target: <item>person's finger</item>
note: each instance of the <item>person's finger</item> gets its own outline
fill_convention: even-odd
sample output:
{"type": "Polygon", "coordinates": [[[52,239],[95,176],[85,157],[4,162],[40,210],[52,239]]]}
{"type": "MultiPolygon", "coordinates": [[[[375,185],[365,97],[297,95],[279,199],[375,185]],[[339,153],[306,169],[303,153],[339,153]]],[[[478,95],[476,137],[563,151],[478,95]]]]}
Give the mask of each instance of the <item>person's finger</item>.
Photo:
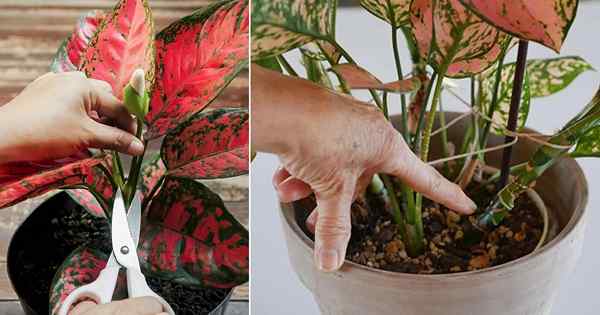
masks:
{"type": "Polygon", "coordinates": [[[272,183],[275,188],[282,182],[291,176],[289,172],[282,166],[279,166],[277,170],[275,172],[273,176],[272,183]]]}
{"type": "Polygon", "coordinates": [[[309,231],[314,234],[315,232],[315,226],[318,219],[318,212],[315,208],[315,210],[313,210],[306,220],[306,226],[309,231]]]}
{"type": "Polygon", "coordinates": [[[112,93],[112,89],[110,85],[103,81],[93,79],[89,79],[91,87],[92,99],[92,109],[98,112],[102,116],[110,117],[116,124],[120,128],[131,133],[135,133],[136,129],[136,122],[123,104],[112,93]]]}
{"type": "Polygon", "coordinates": [[[131,155],[141,155],[144,151],[144,145],[141,141],[131,134],[118,128],[102,124],[89,119],[88,128],[90,131],[89,139],[87,141],[90,147],[100,149],[109,149],[119,151],[119,152],[131,155]]]}
{"type": "Polygon", "coordinates": [[[293,177],[289,177],[278,185],[276,188],[280,200],[286,203],[296,201],[307,197],[312,194],[312,190],[310,186],[301,180],[293,177]]]}
{"type": "Polygon", "coordinates": [[[86,300],[78,303],[68,312],[68,315],[85,315],[85,313],[89,311],[93,308],[97,306],[97,303],[93,301],[86,300]]]}
{"type": "Polygon", "coordinates": [[[355,183],[355,179],[345,181],[340,188],[326,193],[316,192],[317,206],[318,215],[315,226],[315,260],[319,269],[323,271],[334,271],[340,268],[344,261],[348,242],[349,242],[351,230],[350,209],[353,198],[355,183]]]}
{"type": "Polygon", "coordinates": [[[461,213],[468,214],[472,213],[476,210],[477,206],[458,186],[445,178],[431,166],[426,164],[415,155],[408,147],[401,138],[397,138],[396,142],[393,146],[393,150],[385,162],[381,171],[399,177],[406,184],[411,187],[416,191],[437,202],[441,203],[449,208],[461,213]]]}
{"type": "Polygon", "coordinates": [[[303,181],[293,177],[290,174],[285,168],[280,166],[276,171],[273,176],[273,184],[279,197],[280,201],[285,202],[290,202],[299,200],[304,198],[308,196],[313,192],[310,186],[303,181]]]}
{"type": "Polygon", "coordinates": [[[120,314],[151,315],[155,315],[164,311],[162,305],[156,298],[150,297],[141,297],[137,298],[132,298],[120,301],[116,301],[106,305],[106,310],[102,309],[107,313],[102,312],[98,312],[98,314],[120,314]]]}

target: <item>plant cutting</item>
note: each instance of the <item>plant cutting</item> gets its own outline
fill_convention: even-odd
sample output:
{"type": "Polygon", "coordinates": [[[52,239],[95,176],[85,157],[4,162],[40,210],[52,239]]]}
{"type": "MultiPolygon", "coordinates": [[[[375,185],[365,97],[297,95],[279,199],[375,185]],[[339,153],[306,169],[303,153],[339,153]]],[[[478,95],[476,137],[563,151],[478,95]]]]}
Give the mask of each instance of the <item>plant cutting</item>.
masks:
{"type": "MultiPolygon", "coordinates": [[[[249,8],[246,1],[221,1],[213,3],[174,23],[155,34],[151,10],[146,0],[121,0],[108,12],[94,11],[81,18],[73,34],[61,44],[51,66],[53,72],[82,71],[88,77],[109,83],[113,93],[137,120],[137,137],[148,146],[152,143],[160,144],[160,153],[149,152],[132,158],[128,170],[123,156],[111,150],[84,151],[62,160],[10,163],[0,166],[3,175],[0,190],[0,207],[6,207],[55,189],[65,189],[70,197],[60,194],[40,207],[54,210],[43,227],[33,231],[42,235],[48,230],[48,238],[42,241],[53,246],[51,257],[39,257],[40,253],[12,244],[11,249],[19,258],[17,291],[26,291],[25,303],[34,313],[55,313],[67,295],[76,288],[97,278],[110,252],[109,224],[116,190],[121,190],[127,208],[137,192],[141,192],[143,217],[138,252],[142,269],[154,291],[165,298],[178,314],[210,313],[225,299],[233,287],[248,281],[248,232],[229,212],[218,194],[199,181],[239,176],[248,172],[248,111],[241,109],[210,109],[209,105],[247,64],[249,8]],[[29,286],[31,290],[18,289],[29,286]]],[[[28,220],[44,216],[35,212],[28,220]]],[[[27,223],[19,230],[28,230],[27,223]]]]}
{"type": "Polygon", "coordinates": [[[305,256],[312,244],[303,222],[314,206],[313,200],[281,205],[292,263],[304,284],[313,291],[322,311],[333,314],[378,312],[385,314],[400,310],[405,314],[472,314],[483,307],[492,314],[547,314],[550,309],[550,297],[557,283],[553,277],[544,286],[523,282],[548,273],[566,271],[576,257],[577,247],[565,248],[565,239],[581,239],[579,220],[585,201],[585,183],[571,157],[593,157],[596,139],[598,96],[594,97],[584,109],[554,135],[540,135],[525,128],[529,110],[536,98],[551,95],[567,87],[580,73],[593,69],[583,58],[572,56],[544,59],[526,59],[530,40],[559,52],[575,17],[578,1],[533,4],[522,1],[496,1],[492,2],[447,0],[384,1],[360,1],[366,10],[389,24],[391,40],[390,64],[395,65],[396,81],[386,83],[367,70],[335,39],[336,1],[252,2],[252,62],[295,76],[300,76],[330,89],[349,94],[358,89],[368,89],[372,104],[402,133],[404,140],[423,161],[435,166],[447,179],[457,182],[478,205],[480,210],[470,216],[462,216],[425,198],[386,173],[374,176],[368,191],[354,202],[352,213],[353,229],[342,277],[318,274],[305,256]],[[446,96],[458,99],[468,109],[463,113],[445,113],[441,107],[446,96]],[[449,79],[466,79],[470,86],[470,98],[466,100],[452,88],[449,79]],[[403,37],[413,65],[410,72],[404,72],[401,64],[399,37],[403,37]],[[569,182],[577,189],[578,200],[565,196],[566,167],[577,173],[569,182]],[[285,52],[299,49],[305,71],[293,68],[285,52]],[[545,263],[542,258],[569,256],[564,265],[545,263]],[[508,53],[518,45],[517,59],[512,63],[508,53]],[[373,297],[374,301],[356,301],[357,294],[373,297]],[[397,117],[389,114],[391,106],[401,111],[397,117]],[[528,300],[520,301],[525,292],[534,293],[528,300]],[[511,273],[501,281],[490,280],[511,273]]]}

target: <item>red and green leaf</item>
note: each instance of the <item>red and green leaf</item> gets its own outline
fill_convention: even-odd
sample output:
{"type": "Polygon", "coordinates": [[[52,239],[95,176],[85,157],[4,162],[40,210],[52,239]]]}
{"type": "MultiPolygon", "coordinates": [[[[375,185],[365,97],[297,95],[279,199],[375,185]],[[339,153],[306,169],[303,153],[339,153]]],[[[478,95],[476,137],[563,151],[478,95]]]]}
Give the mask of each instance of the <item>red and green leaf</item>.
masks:
{"type": "Polygon", "coordinates": [[[482,20],[456,0],[414,0],[411,5],[411,19],[413,35],[417,42],[418,50],[423,60],[427,60],[438,72],[450,77],[467,77],[481,72],[494,64],[503,51],[503,47],[509,39],[508,35],[482,20]]]}
{"type": "Polygon", "coordinates": [[[159,182],[162,177],[166,174],[166,168],[161,158],[160,154],[157,154],[151,158],[147,160],[142,164],[141,173],[141,179],[142,179],[139,183],[139,188],[144,198],[152,198],[149,195],[155,187],[159,182]]]}
{"type": "Polygon", "coordinates": [[[231,177],[247,174],[249,162],[248,144],[249,136],[249,116],[247,111],[242,109],[220,109],[205,113],[201,113],[184,122],[166,136],[162,144],[161,155],[170,175],[196,179],[209,179],[231,177]]]}
{"type": "Polygon", "coordinates": [[[156,44],[157,57],[156,70],[157,79],[151,97],[150,110],[146,118],[149,128],[144,138],[151,139],[159,137],[208,105],[248,63],[248,5],[246,1],[223,1],[199,11],[171,25],[157,35],[156,44]]]}
{"type": "Polygon", "coordinates": [[[58,73],[59,72],[76,71],[81,64],[83,54],[87,48],[89,43],[96,32],[101,22],[105,16],[105,12],[95,10],[89,12],[81,17],[78,21],[75,29],[72,35],[68,38],[64,40],[56,54],[51,64],[51,71],[58,73]]]}
{"type": "Polygon", "coordinates": [[[523,39],[537,42],[559,52],[573,22],[575,17],[579,1],[577,0],[499,0],[495,1],[483,0],[459,0],[466,6],[489,23],[502,30],[523,39]]]}
{"type": "Polygon", "coordinates": [[[85,187],[96,192],[101,197],[105,200],[112,200],[114,189],[111,182],[108,178],[107,171],[110,167],[110,158],[103,156],[84,159],[42,172],[5,184],[0,187],[0,208],[10,206],[29,198],[34,197],[55,189],[71,187],[85,187]]]}
{"type": "Polygon", "coordinates": [[[97,197],[90,191],[86,189],[67,189],[66,191],[72,199],[84,208],[88,212],[93,215],[97,217],[107,217],[106,212],[104,207],[108,207],[110,201],[106,201],[101,197],[97,197]],[[97,200],[102,200],[102,204],[101,203],[97,200]],[[101,205],[105,204],[105,206],[101,205]]]}
{"type": "Polygon", "coordinates": [[[159,192],[153,200],[143,223],[138,251],[142,266],[148,274],[195,286],[206,286],[226,288],[235,286],[248,281],[249,263],[249,248],[248,231],[228,212],[219,196],[200,183],[190,179],[167,177],[159,192]]]}
{"type": "Polygon", "coordinates": [[[279,55],[292,49],[297,48],[313,41],[328,42],[334,42],[335,34],[335,28],[336,0],[324,0],[320,1],[306,0],[289,1],[285,0],[257,0],[252,2],[252,60],[258,60],[279,55]]]}
{"type": "Polygon", "coordinates": [[[153,21],[151,11],[146,0],[121,0],[110,14],[103,20],[85,52],[81,67],[88,77],[108,82],[112,86],[114,95],[121,99],[123,98],[123,90],[128,83],[132,74],[136,69],[140,68],[146,70],[146,78],[149,87],[153,82],[154,60],[153,21]]]}
{"type": "Polygon", "coordinates": [[[58,314],[59,309],[69,294],[79,287],[90,283],[97,278],[101,270],[105,267],[108,256],[107,254],[97,250],[84,247],[79,247],[64,261],[57,271],[51,284],[49,310],[52,315],[58,314]]]}
{"type": "Polygon", "coordinates": [[[410,21],[410,8],[411,0],[360,0],[360,5],[375,16],[385,21],[394,27],[399,27],[408,24],[410,21]]]}
{"type": "Polygon", "coordinates": [[[353,64],[344,63],[335,65],[330,69],[343,79],[347,86],[352,89],[372,89],[395,93],[407,93],[415,91],[420,88],[420,80],[416,78],[413,78],[386,83],[382,83],[380,80],[363,68],[353,64]]]}

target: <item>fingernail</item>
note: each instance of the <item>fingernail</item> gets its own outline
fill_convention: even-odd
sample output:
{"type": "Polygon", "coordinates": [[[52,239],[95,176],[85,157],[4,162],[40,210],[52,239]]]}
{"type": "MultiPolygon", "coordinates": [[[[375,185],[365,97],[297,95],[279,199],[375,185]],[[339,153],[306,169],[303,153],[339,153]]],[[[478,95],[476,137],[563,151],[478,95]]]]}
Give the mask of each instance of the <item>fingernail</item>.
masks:
{"type": "Polygon", "coordinates": [[[140,140],[136,138],[131,143],[128,151],[134,155],[140,155],[143,153],[144,149],[144,145],[140,140]]]}
{"type": "Polygon", "coordinates": [[[323,271],[329,272],[337,270],[341,265],[341,264],[337,250],[320,250],[317,257],[319,269],[323,271]]]}

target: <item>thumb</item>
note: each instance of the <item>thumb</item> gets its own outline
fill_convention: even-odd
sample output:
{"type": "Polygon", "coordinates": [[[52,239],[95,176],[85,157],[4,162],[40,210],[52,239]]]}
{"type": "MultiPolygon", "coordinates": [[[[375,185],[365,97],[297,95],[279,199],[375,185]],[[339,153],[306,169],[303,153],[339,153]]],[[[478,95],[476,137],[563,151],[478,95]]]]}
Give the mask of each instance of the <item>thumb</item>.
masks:
{"type": "Polygon", "coordinates": [[[144,144],[133,135],[118,128],[102,124],[94,121],[90,119],[91,139],[88,139],[90,147],[94,148],[115,150],[119,152],[131,155],[141,155],[144,151],[144,144]]]}
{"type": "Polygon", "coordinates": [[[316,193],[318,215],[315,226],[315,260],[319,269],[323,271],[334,271],[340,268],[344,261],[348,242],[350,238],[351,228],[350,209],[354,191],[355,183],[345,183],[341,189],[333,193],[324,194],[316,193]]]}

